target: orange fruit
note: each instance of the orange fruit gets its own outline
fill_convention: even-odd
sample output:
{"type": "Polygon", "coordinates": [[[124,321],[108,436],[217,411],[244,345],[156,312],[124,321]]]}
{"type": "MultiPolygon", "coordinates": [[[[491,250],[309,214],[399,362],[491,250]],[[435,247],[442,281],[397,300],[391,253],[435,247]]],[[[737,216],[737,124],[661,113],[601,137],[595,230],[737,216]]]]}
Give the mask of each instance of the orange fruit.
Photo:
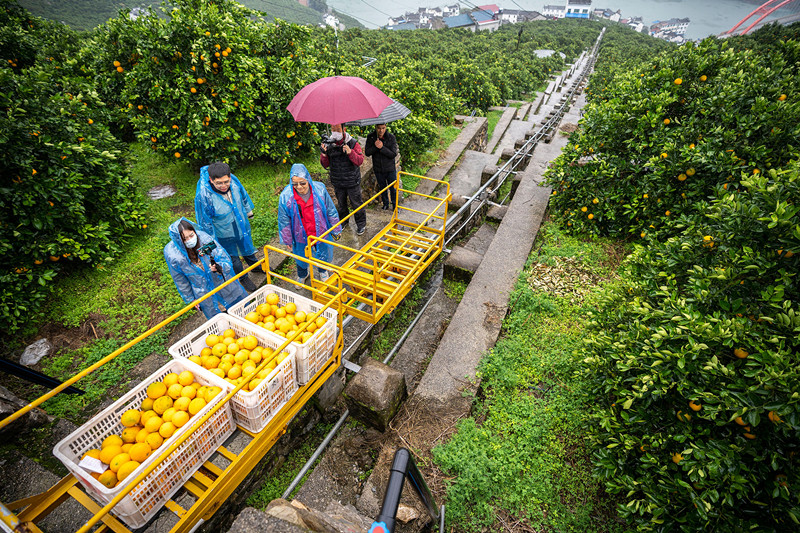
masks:
{"type": "Polygon", "coordinates": [[[208,347],[212,347],[216,344],[221,341],[217,335],[211,334],[206,337],[205,342],[208,347]]]}
{"type": "Polygon", "coordinates": [[[745,438],[751,439],[751,440],[756,438],[756,435],[753,434],[748,432],[746,432],[743,434],[745,438]]]}
{"type": "Polygon", "coordinates": [[[683,456],[679,453],[676,453],[672,455],[672,459],[673,463],[677,464],[681,462],[683,460],[683,456]]]}
{"type": "Polygon", "coordinates": [[[250,391],[253,391],[262,381],[262,379],[256,378],[254,378],[249,382],[248,387],[250,391]]]}
{"type": "MultiPolygon", "coordinates": [[[[116,473],[123,464],[131,460],[131,456],[127,453],[123,452],[114,457],[109,464],[109,468],[111,471],[116,473]]],[[[131,449],[135,448],[135,444],[131,449]]]]}
{"type": "Polygon", "coordinates": [[[213,368],[215,369],[210,369],[211,372],[217,376],[221,378],[224,378],[226,374],[222,369],[218,368],[213,368]]]}
{"type": "Polygon", "coordinates": [[[174,400],[181,396],[181,392],[184,387],[179,383],[175,383],[168,387],[167,395],[174,400]]]}
{"type": "Polygon", "coordinates": [[[208,388],[206,392],[205,397],[206,402],[210,402],[214,397],[222,391],[223,390],[219,387],[213,386],[208,388]]]}
{"type": "Polygon", "coordinates": [[[121,433],[121,437],[124,443],[131,443],[135,442],[135,438],[137,433],[143,428],[137,425],[137,426],[126,427],[121,433]]]}
{"type": "Polygon", "coordinates": [[[248,350],[252,350],[256,348],[258,345],[258,340],[255,336],[251,335],[244,337],[243,344],[242,344],[244,348],[248,350]]]}
{"type": "Polygon", "coordinates": [[[227,338],[223,338],[222,342],[227,346],[225,347],[229,347],[230,344],[236,342],[235,338],[231,337],[225,337],[227,338]]]}
{"type": "Polygon", "coordinates": [[[165,411],[162,415],[161,418],[163,422],[169,422],[177,411],[176,407],[171,407],[165,411]]]}
{"type": "Polygon", "coordinates": [[[191,385],[194,381],[194,377],[193,373],[187,370],[183,370],[179,375],[179,382],[182,386],[186,386],[191,385]]]}
{"type": "Polygon", "coordinates": [[[235,338],[236,336],[235,332],[233,329],[227,328],[229,329],[224,330],[223,335],[224,338],[235,338]]]}
{"type": "Polygon", "coordinates": [[[139,462],[131,460],[121,466],[117,473],[117,477],[119,481],[121,481],[128,477],[134,470],[140,466],[139,462]]]}
{"type": "Polygon", "coordinates": [[[178,383],[178,374],[171,372],[164,377],[162,381],[168,388],[172,386],[173,384],[178,383]]]}
{"type": "Polygon", "coordinates": [[[779,415],[775,412],[773,411],[769,411],[768,414],[768,419],[772,422],[776,424],[778,424],[782,422],[782,420],[779,415]]]}
{"type": "Polygon", "coordinates": [[[112,445],[110,446],[104,447],[101,451],[99,459],[106,464],[110,464],[114,457],[122,453],[121,445],[112,445]]]}
{"type": "Polygon", "coordinates": [[[677,417],[679,421],[685,421],[687,422],[691,420],[691,415],[688,413],[683,413],[680,409],[677,413],[677,417]]]}
{"type": "Polygon", "coordinates": [[[147,387],[147,394],[149,398],[155,400],[165,395],[167,391],[167,387],[164,383],[160,382],[154,382],[147,387]]]}
{"type": "Polygon", "coordinates": [[[736,348],[734,351],[734,356],[740,359],[743,359],[748,357],[749,353],[745,350],[741,348],[736,348]]]}
{"type": "MultiPolygon", "coordinates": [[[[160,416],[154,416],[149,418],[145,424],[144,428],[148,433],[157,432],[159,428],[164,421],[160,416]]],[[[169,409],[174,409],[173,407],[169,409]]]]}
{"type": "Polygon", "coordinates": [[[279,307],[274,313],[275,317],[278,319],[283,319],[287,316],[287,311],[286,307],[279,307]]]}
{"type": "Polygon", "coordinates": [[[146,440],[147,436],[149,433],[146,429],[142,428],[137,434],[135,439],[137,443],[143,442],[146,440]]]}
{"type": "Polygon", "coordinates": [[[242,367],[238,365],[231,367],[226,376],[231,379],[236,379],[242,375],[242,367]]]}
{"type": "Polygon", "coordinates": [[[257,364],[261,362],[262,358],[262,356],[260,352],[259,352],[253,351],[255,352],[251,352],[249,356],[249,360],[257,364]]]}
{"type": "Polygon", "coordinates": [[[260,319],[260,314],[256,312],[249,312],[244,318],[254,324],[258,322],[260,319]]]}
{"type": "Polygon", "coordinates": [[[741,417],[741,416],[734,418],[735,423],[741,426],[745,426],[746,424],[741,417]]]}
{"type": "Polygon", "coordinates": [[[206,401],[200,398],[196,398],[190,401],[188,411],[190,415],[194,415],[201,411],[206,405],[206,401]]]}
{"type": "Polygon", "coordinates": [[[213,356],[220,357],[227,353],[227,347],[228,346],[221,342],[216,344],[213,346],[212,351],[213,356]]]}
{"type": "Polygon", "coordinates": [[[123,426],[128,427],[136,426],[139,422],[141,414],[139,410],[135,409],[129,409],[123,413],[120,420],[123,426]]]}
{"type": "Polygon", "coordinates": [[[105,449],[106,447],[115,446],[120,446],[124,443],[121,437],[117,435],[110,435],[104,439],[101,445],[101,449],[105,449]]]}
{"type": "Polygon", "coordinates": [[[161,446],[164,440],[159,433],[151,433],[146,437],[145,443],[153,450],[154,450],[161,446]]]}
{"type": "Polygon", "coordinates": [[[289,314],[295,314],[297,311],[297,307],[295,303],[294,302],[290,302],[285,305],[285,309],[288,315],[289,314]]]}
{"type": "Polygon", "coordinates": [[[221,361],[219,357],[215,356],[210,356],[205,362],[203,366],[208,369],[213,369],[218,367],[220,362],[221,361]]]}
{"type": "Polygon", "coordinates": [[[141,442],[143,443],[138,443],[133,446],[130,451],[128,460],[132,460],[136,461],[140,463],[145,461],[148,458],[152,451],[150,445],[145,442],[141,442]]]}
{"type": "Polygon", "coordinates": [[[140,422],[142,424],[146,423],[146,422],[150,417],[154,416],[158,416],[158,415],[155,411],[151,410],[142,414],[142,416],[140,422]]]}
{"type": "Polygon", "coordinates": [[[325,325],[326,321],[326,318],[322,316],[319,316],[315,321],[317,328],[321,328],[325,325]]]}
{"type": "Polygon", "coordinates": [[[700,411],[702,407],[702,404],[696,403],[694,401],[690,401],[689,403],[689,407],[694,411],[700,411]]]}
{"type": "Polygon", "coordinates": [[[280,301],[280,299],[278,295],[274,293],[271,293],[266,296],[266,303],[272,305],[277,305],[280,301]]]}
{"type": "Polygon", "coordinates": [[[130,443],[125,443],[121,448],[123,453],[129,453],[130,448],[135,444],[135,441],[130,443]]]}
{"type": "Polygon", "coordinates": [[[153,410],[159,415],[164,413],[168,409],[173,406],[173,399],[169,396],[162,396],[155,401],[153,410]]]}
{"type": "Polygon", "coordinates": [[[227,351],[229,354],[233,354],[237,353],[240,349],[239,343],[233,342],[228,345],[227,351]]]}
{"type": "Polygon", "coordinates": [[[271,308],[269,304],[263,303],[265,304],[261,304],[256,308],[256,312],[263,316],[267,316],[267,315],[271,314],[271,308]]]}
{"type": "Polygon", "coordinates": [[[303,311],[298,311],[294,314],[294,318],[297,323],[305,322],[307,316],[305,312],[303,311]]]}
{"type": "MultiPolygon", "coordinates": [[[[174,433],[177,427],[171,422],[164,422],[159,429],[159,435],[165,439],[170,438],[174,433]]],[[[173,420],[175,418],[173,415],[173,420]]]]}
{"type": "Polygon", "coordinates": [[[113,488],[116,484],[118,480],[116,473],[109,469],[100,475],[97,479],[101,484],[108,488],[113,488]]]}
{"type": "Polygon", "coordinates": [[[186,397],[192,399],[196,396],[197,392],[196,388],[190,385],[182,388],[181,394],[179,394],[183,397],[186,397]]]}
{"type": "MultiPolygon", "coordinates": [[[[202,361],[201,357],[196,355],[193,355],[188,358],[188,360],[196,364],[201,365],[202,365],[202,361]]],[[[209,353],[210,354],[204,354],[204,356],[210,355],[211,350],[207,349],[209,353]]],[[[206,349],[202,350],[205,351],[206,349]]]]}
{"type": "Polygon", "coordinates": [[[187,412],[183,411],[179,411],[175,413],[172,419],[172,423],[179,428],[184,426],[189,420],[191,416],[187,412]]]}
{"type": "MultiPolygon", "coordinates": [[[[188,410],[191,399],[184,397],[179,397],[175,402],[174,406],[177,411],[186,411],[188,410]]],[[[174,414],[173,417],[174,420],[174,414]]]]}
{"type": "Polygon", "coordinates": [[[96,459],[100,459],[100,455],[101,451],[100,449],[91,449],[89,450],[88,450],[83,454],[82,459],[87,457],[91,457],[96,459]]]}

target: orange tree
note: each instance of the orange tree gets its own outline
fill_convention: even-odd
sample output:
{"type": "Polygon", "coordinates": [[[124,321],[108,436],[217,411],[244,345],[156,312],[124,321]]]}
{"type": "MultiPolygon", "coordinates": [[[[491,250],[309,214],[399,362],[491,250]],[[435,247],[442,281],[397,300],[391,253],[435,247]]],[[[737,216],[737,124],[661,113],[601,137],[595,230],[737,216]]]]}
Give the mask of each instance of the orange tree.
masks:
{"type": "Polygon", "coordinates": [[[76,36],[62,25],[32,17],[5,1],[0,8],[3,32],[0,37],[0,141],[4,149],[4,164],[0,187],[0,315],[8,330],[16,333],[34,318],[49,294],[52,278],[68,264],[85,263],[100,266],[120,251],[120,246],[143,222],[142,202],[123,162],[120,142],[110,133],[105,107],[85,79],[75,75],[76,65],[72,58],[79,44],[76,36]]]}
{"type": "Polygon", "coordinates": [[[258,17],[258,13],[230,0],[176,0],[158,11],[154,10],[132,19],[126,11],[99,29],[82,54],[93,71],[101,95],[125,110],[140,139],[170,157],[202,163],[212,160],[290,160],[315,138],[316,131],[312,124],[296,124],[285,108],[300,88],[318,77],[315,55],[310,54],[309,29],[282,22],[268,24],[258,17]]]}
{"type": "Polygon", "coordinates": [[[621,495],[620,513],[636,522],[640,531],[796,531],[800,525],[800,395],[800,164],[796,159],[782,169],[756,174],[741,172],[739,188],[734,192],[718,188],[715,200],[694,217],[685,217],[674,236],[663,242],[639,246],[625,264],[621,286],[606,292],[591,319],[592,334],[587,341],[584,375],[591,383],[590,396],[600,407],[595,414],[595,468],[610,492],[621,495]]]}
{"type": "Polygon", "coordinates": [[[551,213],[569,227],[590,233],[645,237],[671,231],[674,217],[690,214],[702,208],[717,187],[736,191],[742,172],[750,175],[781,167],[798,153],[800,115],[799,74],[800,42],[791,38],[775,39],[770,47],[763,46],[747,50],[736,40],[707,39],[698,45],[689,44],[663,54],[646,64],[608,80],[591,83],[591,100],[579,129],[548,174],[548,181],[554,188],[551,213]]]}

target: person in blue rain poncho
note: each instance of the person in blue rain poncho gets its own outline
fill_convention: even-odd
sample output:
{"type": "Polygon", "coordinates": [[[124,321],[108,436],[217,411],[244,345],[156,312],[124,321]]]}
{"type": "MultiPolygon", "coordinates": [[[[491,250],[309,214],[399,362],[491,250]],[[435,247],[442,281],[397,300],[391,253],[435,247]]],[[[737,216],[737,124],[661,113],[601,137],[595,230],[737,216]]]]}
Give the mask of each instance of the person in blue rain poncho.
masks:
{"type": "MultiPolygon", "coordinates": [[[[200,169],[200,178],[196,186],[195,207],[196,219],[201,229],[215,238],[229,254],[236,274],[242,272],[243,268],[241,257],[250,265],[257,263],[256,252],[252,239],[249,219],[253,216],[254,205],[242,184],[232,173],[228,164],[221,162],[216,162],[200,169]]],[[[257,289],[247,274],[240,279],[244,287],[251,292],[257,289]]]]}
{"type": "MultiPolygon", "coordinates": [[[[339,241],[342,229],[339,225],[338,212],[323,182],[314,182],[304,164],[294,164],[290,171],[290,182],[279,195],[278,214],[279,237],[281,243],[288,246],[295,255],[304,256],[309,235],[320,236],[333,226],[335,230],[325,238],[327,240],[339,241]]],[[[319,242],[313,247],[312,256],[322,261],[331,262],[333,254],[333,246],[324,242],[319,242]]],[[[307,262],[297,261],[297,280],[303,283],[309,274],[307,262]]],[[[322,281],[328,278],[327,270],[319,269],[316,273],[322,281]]]]}
{"type": "MultiPolygon", "coordinates": [[[[211,291],[235,275],[231,259],[225,249],[209,235],[184,217],[170,224],[169,231],[171,241],[164,247],[164,257],[173,280],[181,297],[185,303],[189,303],[211,291]]],[[[245,298],[248,294],[238,280],[196,306],[209,319],[220,312],[219,305],[227,308],[245,298]]]]}

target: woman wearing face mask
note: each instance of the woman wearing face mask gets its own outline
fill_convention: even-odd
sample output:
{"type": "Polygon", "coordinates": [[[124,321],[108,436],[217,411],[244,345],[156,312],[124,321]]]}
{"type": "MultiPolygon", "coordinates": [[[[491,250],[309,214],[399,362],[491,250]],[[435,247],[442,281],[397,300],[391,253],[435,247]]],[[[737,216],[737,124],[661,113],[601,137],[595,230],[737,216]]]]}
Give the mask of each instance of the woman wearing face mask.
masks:
{"type": "MultiPolygon", "coordinates": [[[[185,303],[189,303],[206,294],[236,275],[229,255],[220,244],[184,217],[170,225],[169,230],[171,241],[164,247],[164,257],[171,275],[179,293],[185,303]]],[[[237,280],[196,306],[209,319],[220,312],[220,305],[227,308],[245,298],[248,294],[237,280]]]]}

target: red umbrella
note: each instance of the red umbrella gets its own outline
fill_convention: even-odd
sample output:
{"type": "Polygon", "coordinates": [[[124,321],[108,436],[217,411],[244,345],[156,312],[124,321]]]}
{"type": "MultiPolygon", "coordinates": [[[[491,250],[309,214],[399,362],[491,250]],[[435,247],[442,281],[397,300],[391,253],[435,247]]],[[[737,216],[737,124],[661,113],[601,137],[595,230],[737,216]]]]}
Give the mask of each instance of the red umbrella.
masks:
{"type": "Polygon", "coordinates": [[[334,76],[320,79],[306,86],[300,90],[287,107],[297,122],[317,122],[331,124],[338,124],[363,119],[377,117],[392,101],[387,95],[361,78],[344,76],[334,76]]]}

